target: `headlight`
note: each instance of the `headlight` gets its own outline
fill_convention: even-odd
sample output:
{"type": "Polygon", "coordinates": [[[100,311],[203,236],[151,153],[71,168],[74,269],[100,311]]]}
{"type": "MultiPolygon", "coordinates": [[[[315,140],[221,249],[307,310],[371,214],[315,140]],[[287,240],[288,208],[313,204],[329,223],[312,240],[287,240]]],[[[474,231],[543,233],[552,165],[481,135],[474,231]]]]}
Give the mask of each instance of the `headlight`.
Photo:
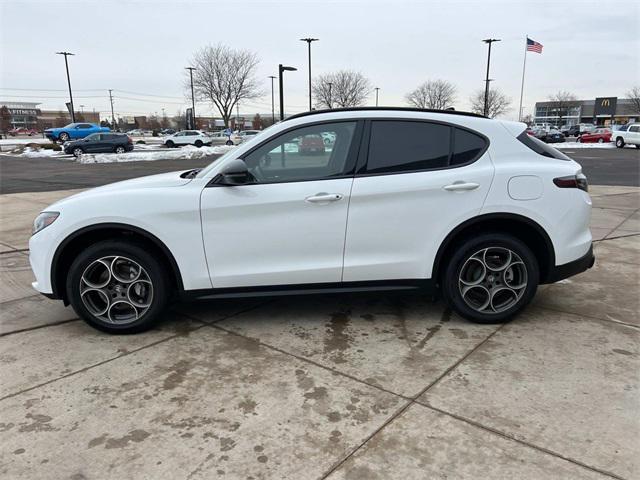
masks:
{"type": "Polygon", "coordinates": [[[50,225],[59,217],[60,213],[58,212],[43,212],[38,215],[34,221],[33,226],[32,235],[37,233],[46,227],[50,225]]]}

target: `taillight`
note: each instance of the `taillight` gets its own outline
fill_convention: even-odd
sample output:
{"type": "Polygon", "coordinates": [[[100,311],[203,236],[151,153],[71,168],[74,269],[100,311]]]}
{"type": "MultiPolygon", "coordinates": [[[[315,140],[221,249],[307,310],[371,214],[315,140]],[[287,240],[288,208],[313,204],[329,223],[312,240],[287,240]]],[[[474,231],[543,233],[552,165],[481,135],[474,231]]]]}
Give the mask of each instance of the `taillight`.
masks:
{"type": "Polygon", "coordinates": [[[582,174],[575,175],[555,178],[553,181],[556,186],[560,188],[577,188],[582,190],[586,192],[588,191],[588,182],[586,177],[582,174]]]}
{"type": "Polygon", "coordinates": [[[134,143],[132,141],[132,138],[129,136],[127,136],[128,140],[128,143],[130,144],[134,143]]]}

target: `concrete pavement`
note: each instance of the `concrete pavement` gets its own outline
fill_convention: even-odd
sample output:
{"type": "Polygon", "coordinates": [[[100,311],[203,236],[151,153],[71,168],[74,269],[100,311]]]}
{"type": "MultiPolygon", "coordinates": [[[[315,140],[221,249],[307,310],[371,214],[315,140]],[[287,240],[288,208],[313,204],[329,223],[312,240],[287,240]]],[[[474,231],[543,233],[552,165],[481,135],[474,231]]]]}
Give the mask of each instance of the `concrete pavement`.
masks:
{"type": "Polygon", "coordinates": [[[597,265],[588,272],[540,289],[532,305],[519,318],[506,325],[474,325],[455,316],[442,305],[414,295],[366,294],[221,301],[174,305],[156,330],[133,336],[111,336],[95,331],[77,319],[73,311],[32,292],[27,247],[31,219],[45,206],[70,192],[24,193],[0,196],[0,370],[0,476],[7,478],[165,478],[390,479],[456,478],[529,479],[554,478],[638,478],[640,474],[640,298],[640,189],[634,187],[591,187],[594,204],[593,227],[597,265]]]}

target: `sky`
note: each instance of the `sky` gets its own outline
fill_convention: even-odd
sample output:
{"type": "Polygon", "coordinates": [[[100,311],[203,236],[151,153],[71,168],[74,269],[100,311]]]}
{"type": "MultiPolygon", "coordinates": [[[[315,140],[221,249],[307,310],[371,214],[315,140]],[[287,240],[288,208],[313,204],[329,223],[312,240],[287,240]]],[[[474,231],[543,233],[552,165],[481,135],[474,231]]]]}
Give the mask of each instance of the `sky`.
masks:
{"type": "MultiPolygon", "coordinates": [[[[405,95],[427,79],[445,79],[457,86],[456,110],[469,109],[469,95],[484,87],[487,53],[483,38],[498,38],[502,41],[492,45],[491,83],[513,99],[512,109],[503,117],[517,119],[526,35],[544,45],[542,54],[527,53],[523,114],[531,114],[535,101],[543,101],[558,90],[567,90],[581,99],[609,96],[622,97],[634,85],[640,85],[640,1],[631,0],[563,2],[558,0],[398,1],[359,0],[235,1],[132,1],[108,0],[62,1],[0,0],[0,100],[40,102],[43,109],[63,109],[68,100],[64,58],[54,52],[65,50],[76,54],[68,59],[76,109],[95,110],[110,117],[108,89],[113,89],[116,115],[166,114],[171,115],[189,106],[190,100],[184,88],[185,68],[197,49],[219,43],[256,52],[261,61],[255,74],[264,84],[264,96],[240,105],[240,115],[271,112],[270,75],[276,75],[279,62],[299,68],[297,72],[285,72],[285,112],[298,113],[307,109],[307,45],[298,39],[311,36],[321,39],[312,45],[312,75],[346,69],[360,71],[379,89],[379,105],[406,105],[405,95]]],[[[204,102],[196,105],[197,114],[212,114],[212,108],[204,102]]],[[[376,103],[373,91],[368,104],[376,103]]]]}

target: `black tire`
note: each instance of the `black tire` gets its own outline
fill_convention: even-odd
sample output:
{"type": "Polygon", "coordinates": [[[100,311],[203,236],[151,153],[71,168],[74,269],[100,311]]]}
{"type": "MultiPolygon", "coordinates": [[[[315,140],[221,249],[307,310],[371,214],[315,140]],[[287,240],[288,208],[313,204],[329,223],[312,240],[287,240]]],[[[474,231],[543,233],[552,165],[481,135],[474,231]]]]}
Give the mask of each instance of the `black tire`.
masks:
{"type": "Polygon", "coordinates": [[[234,145],[233,141],[229,140],[228,139],[225,143],[226,146],[232,146],[234,145]]]}
{"type": "Polygon", "coordinates": [[[615,143],[616,147],[619,148],[623,148],[625,144],[625,143],[622,137],[617,137],[615,143]]]}
{"type": "MultiPolygon", "coordinates": [[[[457,314],[471,321],[478,323],[502,323],[511,319],[525,307],[535,295],[539,281],[539,267],[536,257],[525,244],[516,238],[502,233],[487,233],[458,243],[449,261],[444,270],[441,280],[443,295],[446,302],[457,314]],[[519,256],[525,271],[525,285],[509,298],[512,303],[506,302],[503,309],[492,310],[493,306],[490,294],[487,298],[491,301],[483,311],[472,307],[463,297],[461,289],[465,287],[460,279],[467,262],[472,262],[471,258],[485,249],[494,249],[500,251],[509,250],[519,256]]],[[[489,276],[485,275],[485,279],[493,284],[493,288],[505,286],[505,276],[509,270],[513,271],[513,267],[508,267],[503,270],[504,274],[499,275],[487,269],[483,270],[497,276],[495,283],[489,276]]],[[[483,296],[487,290],[480,281],[477,285],[483,296]]],[[[472,297],[470,289],[466,291],[468,297],[472,297]]],[[[504,299],[504,293],[511,289],[504,289],[501,294],[504,299]]],[[[499,297],[494,295],[494,299],[499,297]]]]}
{"type": "Polygon", "coordinates": [[[65,132],[61,132],[63,133],[60,133],[59,137],[58,137],[60,142],[65,142],[69,140],[69,134],[65,132]]]}
{"type": "Polygon", "coordinates": [[[77,158],[78,158],[85,153],[83,149],[79,147],[77,147],[73,149],[73,155],[77,158]]]}
{"type": "MultiPolygon", "coordinates": [[[[141,332],[149,329],[157,322],[163,311],[170,293],[169,289],[170,281],[164,268],[144,247],[132,242],[127,242],[119,240],[106,240],[92,245],[80,253],[73,262],[67,276],[66,288],[67,296],[76,313],[87,323],[98,330],[114,334],[128,334],[141,332]],[[98,260],[105,257],[118,257],[135,262],[143,269],[151,284],[149,306],[136,309],[136,318],[122,323],[112,323],[107,319],[96,316],[94,312],[90,311],[81,296],[81,284],[85,271],[98,260]]],[[[107,297],[105,292],[105,298],[109,298],[105,312],[110,318],[111,308],[115,303],[111,297],[107,297]]],[[[110,293],[117,302],[121,291],[110,293]]],[[[113,275],[106,270],[109,280],[113,281],[113,275]]],[[[126,295],[126,300],[130,300],[128,289],[126,295]]],[[[110,287],[106,285],[103,290],[107,291],[110,287]]],[[[135,280],[128,285],[136,284],[135,280]]]]}
{"type": "Polygon", "coordinates": [[[598,143],[604,143],[604,139],[603,138],[599,138],[598,141],[598,143]]]}
{"type": "Polygon", "coordinates": [[[640,149],[640,144],[635,144],[635,148],[640,149]]]}
{"type": "Polygon", "coordinates": [[[173,148],[175,145],[173,141],[169,140],[165,142],[165,146],[168,148],[173,148]]]}
{"type": "Polygon", "coordinates": [[[197,148],[201,148],[203,146],[203,142],[200,140],[196,140],[194,144],[197,148]]]}
{"type": "Polygon", "coordinates": [[[126,151],[125,147],[121,146],[117,146],[114,151],[117,154],[121,154],[126,153],[126,151]]]}

